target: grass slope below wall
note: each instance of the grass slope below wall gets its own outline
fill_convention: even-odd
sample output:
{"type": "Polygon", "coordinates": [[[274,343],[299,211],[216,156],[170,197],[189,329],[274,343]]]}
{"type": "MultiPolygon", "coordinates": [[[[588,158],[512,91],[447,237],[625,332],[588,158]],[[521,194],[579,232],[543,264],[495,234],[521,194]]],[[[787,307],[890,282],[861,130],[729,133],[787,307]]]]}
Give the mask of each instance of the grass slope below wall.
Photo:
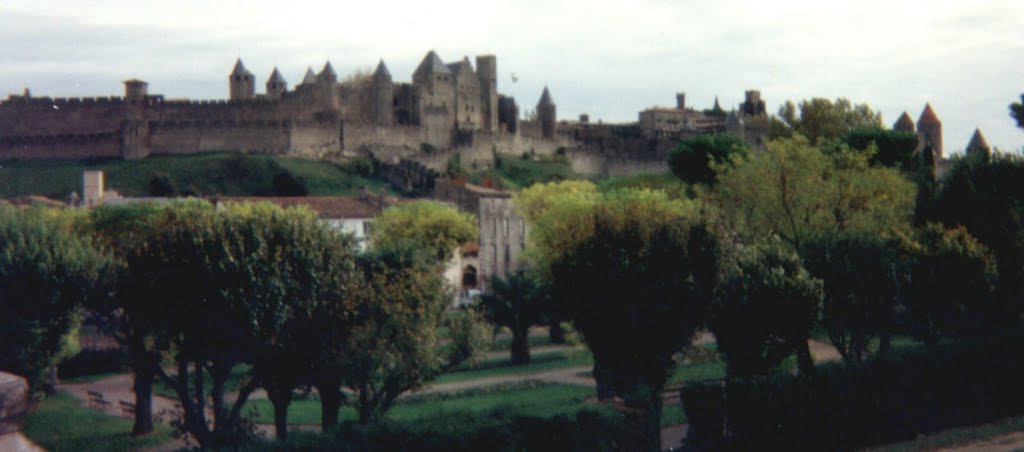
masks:
{"type": "Polygon", "coordinates": [[[304,181],[309,195],[354,195],[364,186],[377,191],[390,187],[386,182],[359,174],[334,163],[276,156],[229,153],[210,153],[184,156],[152,156],[144,159],[127,161],[118,159],[102,160],[38,161],[14,161],[0,162],[0,197],[8,197],[35,194],[63,200],[73,191],[82,193],[82,172],[86,170],[101,170],[105,172],[106,188],[127,196],[148,196],[150,179],[159,173],[168,175],[180,191],[193,190],[202,195],[226,195],[231,196],[274,195],[273,179],[276,174],[286,172],[304,181]]]}

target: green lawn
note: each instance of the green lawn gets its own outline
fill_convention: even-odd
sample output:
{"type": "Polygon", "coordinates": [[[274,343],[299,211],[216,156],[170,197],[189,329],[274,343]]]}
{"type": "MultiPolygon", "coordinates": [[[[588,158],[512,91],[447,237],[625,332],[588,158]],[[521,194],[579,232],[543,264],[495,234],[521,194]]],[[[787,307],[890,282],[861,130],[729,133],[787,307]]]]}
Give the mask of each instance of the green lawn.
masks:
{"type": "MultiPolygon", "coordinates": [[[[476,413],[483,413],[499,407],[504,407],[526,416],[551,417],[561,414],[573,414],[582,407],[585,399],[594,396],[594,389],[586,386],[529,382],[522,384],[464,392],[468,395],[452,394],[444,396],[415,396],[401,400],[386,414],[389,418],[398,421],[411,421],[426,416],[444,412],[466,411],[476,413]]],[[[300,400],[292,403],[289,408],[289,424],[314,425],[319,424],[321,411],[320,402],[313,400],[300,400]]],[[[273,423],[273,411],[269,400],[250,400],[245,412],[254,409],[256,423],[273,423]]],[[[341,410],[341,420],[356,420],[357,416],[354,408],[347,406],[341,410]]]]}
{"type": "Polygon", "coordinates": [[[272,180],[276,174],[286,171],[305,181],[310,195],[355,195],[364,186],[378,191],[383,187],[390,187],[387,183],[347,172],[341,166],[328,162],[267,155],[245,155],[234,153],[210,153],[181,156],[154,156],[139,160],[126,161],[121,159],[56,161],[6,161],[0,169],[0,197],[37,194],[64,200],[71,191],[82,192],[82,172],[90,168],[105,171],[107,189],[115,190],[123,195],[138,196],[149,195],[149,181],[156,173],[164,173],[170,176],[179,190],[193,189],[204,195],[274,195],[272,180]]]}
{"type": "Polygon", "coordinates": [[[83,406],[80,401],[67,393],[62,392],[48,397],[39,403],[35,410],[27,415],[23,427],[23,434],[49,451],[95,451],[99,452],[114,451],[128,451],[155,446],[171,441],[170,427],[160,424],[155,432],[144,437],[134,438],[130,435],[132,423],[128,420],[103,414],[83,406]]]}
{"type": "Polygon", "coordinates": [[[895,452],[932,450],[980,441],[1015,432],[1024,431],[1024,416],[1016,416],[992,423],[951,429],[921,437],[911,441],[879,446],[867,449],[867,451],[890,451],[895,452]]]}
{"type": "Polygon", "coordinates": [[[471,380],[502,375],[521,375],[571,367],[593,365],[593,357],[589,350],[583,349],[569,348],[564,350],[533,354],[531,363],[523,365],[511,366],[509,358],[504,357],[481,361],[470,368],[459,368],[455,371],[440,376],[432,383],[444,383],[471,380]]]}
{"type": "MultiPolygon", "coordinates": [[[[232,370],[225,383],[226,393],[236,393],[242,386],[242,381],[251,369],[251,365],[237,365],[232,370]]],[[[161,380],[158,379],[154,382],[154,394],[157,395],[170,398],[177,398],[177,394],[175,390],[168,386],[161,380]]],[[[208,391],[212,386],[212,380],[208,373],[204,373],[204,387],[208,391]]],[[[193,381],[190,374],[190,388],[194,388],[193,381]]]]}

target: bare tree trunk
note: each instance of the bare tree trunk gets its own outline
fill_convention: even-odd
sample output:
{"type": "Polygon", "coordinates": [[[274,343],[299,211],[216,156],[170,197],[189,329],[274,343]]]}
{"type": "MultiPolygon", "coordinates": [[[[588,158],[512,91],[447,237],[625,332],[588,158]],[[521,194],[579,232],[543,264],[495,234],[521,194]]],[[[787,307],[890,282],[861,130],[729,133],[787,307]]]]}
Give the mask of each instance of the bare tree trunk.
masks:
{"type": "Polygon", "coordinates": [[[321,401],[322,420],[321,425],[324,433],[337,426],[339,417],[339,412],[342,402],[342,394],[340,390],[340,385],[336,382],[332,383],[328,382],[323,382],[316,385],[321,401]]]}
{"type": "Polygon", "coordinates": [[[517,328],[512,331],[513,336],[511,346],[511,363],[514,365],[530,363],[530,355],[528,339],[528,328],[524,329],[517,328]]]}
{"type": "Polygon", "coordinates": [[[133,424],[132,436],[138,436],[147,434],[153,431],[152,406],[152,400],[153,386],[155,378],[154,369],[145,362],[133,367],[134,378],[133,389],[135,397],[134,426],[133,424]]]}
{"type": "Polygon", "coordinates": [[[268,389],[268,397],[273,405],[274,413],[275,432],[277,440],[285,440],[288,434],[287,413],[288,407],[292,400],[292,393],[291,388],[285,388],[283,386],[272,389],[268,389]]]}

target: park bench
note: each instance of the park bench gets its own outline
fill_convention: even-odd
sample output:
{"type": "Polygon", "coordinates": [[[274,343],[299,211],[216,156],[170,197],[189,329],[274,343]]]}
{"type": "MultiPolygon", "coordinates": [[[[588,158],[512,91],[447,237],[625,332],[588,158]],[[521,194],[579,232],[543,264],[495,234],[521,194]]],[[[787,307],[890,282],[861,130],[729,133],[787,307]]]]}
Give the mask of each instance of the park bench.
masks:
{"type": "Polygon", "coordinates": [[[89,401],[88,403],[90,407],[101,409],[109,408],[112,404],[104,398],[103,394],[92,390],[87,390],[89,401]]]}
{"type": "Polygon", "coordinates": [[[122,411],[125,415],[134,415],[136,406],[132,403],[120,399],[119,404],[122,411]]]}

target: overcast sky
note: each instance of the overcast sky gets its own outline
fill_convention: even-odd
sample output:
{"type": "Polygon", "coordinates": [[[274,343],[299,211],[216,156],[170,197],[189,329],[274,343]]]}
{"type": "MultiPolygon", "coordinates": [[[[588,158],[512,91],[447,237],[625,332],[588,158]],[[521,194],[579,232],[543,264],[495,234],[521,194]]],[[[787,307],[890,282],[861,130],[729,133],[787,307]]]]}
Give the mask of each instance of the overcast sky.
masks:
{"type": "Polygon", "coordinates": [[[342,1],[322,2],[177,0],[164,2],[128,1],[4,0],[0,5],[0,95],[19,93],[27,86],[37,96],[69,97],[123,94],[122,80],[136,77],[148,81],[151,93],[173,98],[227,98],[227,76],[238,56],[257,77],[258,93],[275,65],[293,87],[309,65],[318,71],[328,58],[341,77],[355,70],[371,70],[382,57],[397,81],[407,81],[427,50],[434,49],[447,63],[480,54],[497,55],[499,92],[515,96],[521,108],[534,108],[544,85],[549,85],[560,118],[575,118],[580,112],[608,122],[635,121],[638,110],[655,105],[673,106],[676,91],[686,92],[688,106],[710,108],[716,95],[726,110],[742,102],[745,89],[760,89],[772,113],[786,100],[842,96],[878,109],[889,126],[905,109],[916,121],[926,102],[931,102],[943,123],[946,154],[960,151],[978,126],[994,147],[1021,152],[1024,135],[1008,115],[1008,104],[1024,94],[1024,4],[1019,0],[964,0],[749,1],[695,0],[592,1],[522,0],[498,1],[342,1]]]}

